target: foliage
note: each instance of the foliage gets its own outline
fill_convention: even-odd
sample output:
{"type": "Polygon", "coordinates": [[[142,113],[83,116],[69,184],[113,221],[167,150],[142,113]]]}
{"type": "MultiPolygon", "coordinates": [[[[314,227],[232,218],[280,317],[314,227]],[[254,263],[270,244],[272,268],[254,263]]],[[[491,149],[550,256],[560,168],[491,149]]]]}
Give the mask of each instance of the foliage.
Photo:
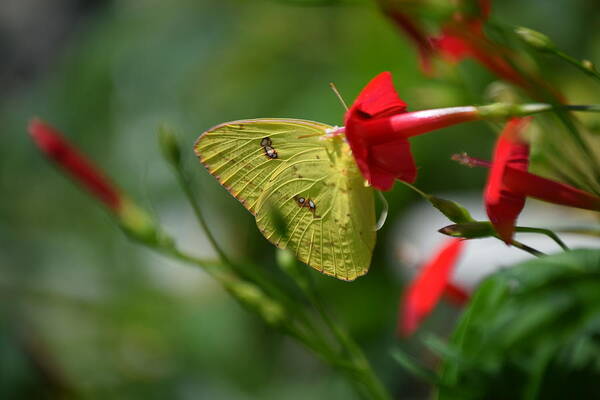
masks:
{"type": "Polygon", "coordinates": [[[473,296],[449,342],[452,357],[444,360],[438,399],[473,399],[490,398],[535,399],[594,398],[600,386],[595,378],[600,374],[600,291],[600,251],[581,249],[531,260],[501,271],[484,281],[473,296]]]}

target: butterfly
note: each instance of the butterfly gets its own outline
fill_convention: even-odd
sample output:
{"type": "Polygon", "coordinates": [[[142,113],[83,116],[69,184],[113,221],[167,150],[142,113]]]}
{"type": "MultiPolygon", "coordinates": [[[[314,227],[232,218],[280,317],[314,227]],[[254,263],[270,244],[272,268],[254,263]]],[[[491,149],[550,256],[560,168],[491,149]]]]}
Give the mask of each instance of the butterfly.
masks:
{"type": "Polygon", "coordinates": [[[375,242],[375,210],[373,189],[366,186],[348,145],[342,137],[329,135],[333,127],[322,123],[297,119],[250,119],[223,123],[203,133],[195,143],[194,150],[200,161],[215,178],[255,216],[259,231],[275,246],[291,250],[300,261],[325,274],[347,281],[354,280],[368,271],[375,242]]]}

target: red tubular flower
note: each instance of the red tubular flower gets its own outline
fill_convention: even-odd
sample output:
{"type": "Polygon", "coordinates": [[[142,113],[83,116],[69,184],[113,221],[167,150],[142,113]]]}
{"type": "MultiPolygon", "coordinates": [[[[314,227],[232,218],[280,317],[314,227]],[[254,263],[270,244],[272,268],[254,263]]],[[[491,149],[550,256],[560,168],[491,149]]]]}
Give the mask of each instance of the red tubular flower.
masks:
{"type": "MultiPolygon", "coordinates": [[[[530,118],[514,118],[509,121],[497,142],[484,195],[484,199],[488,216],[500,236],[507,244],[511,242],[517,218],[524,206],[526,197],[532,197],[550,203],[589,210],[600,211],[600,197],[566,184],[554,181],[528,172],[529,145],[520,139],[520,134],[527,125],[530,118]]],[[[477,161],[479,165],[485,164],[477,161]]]]}
{"type": "Polygon", "coordinates": [[[57,164],[80,184],[89,192],[107,206],[113,212],[118,213],[121,209],[123,199],[118,189],[87,159],[78,150],[68,143],[62,135],[49,125],[38,119],[34,119],[29,122],[28,130],[38,148],[57,164]]]}
{"type": "Polygon", "coordinates": [[[345,134],[361,173],[373,187],[382,190],[389,190],[393,185],[394,180],[398,179],[412,183],[416,178],[416,168],[407,138],[459,123],[474,120],[479,118],[476,108],[471,106],[407,112],[405,103],[400,99],[393,86],[392,78],[390,72],[383,72],[374,78],[361,92],[345,116],[345,134]]]}
{"type": "Polygon", "coordinates": [[[507,244],[511,242],[517,218],[524,207],[526,198],[524,194],[512,191],[505,183],[505,171],[509,168],[526,172],[528,167],[529,145],[520,140],[519,135],[529,123],[529,118],[512,118],[506,125],[497,142],[484,194],[484,200],[488,217],[500,236],[507,244]]]}
{"type": "Polygon", "coordinates": [[[400,315],[398,329],[398,333],[403,336],[411,335],[417,329],[421,322],[433,309],[446,290],[450,289],[450,294],[458,294],[459,290],[461,299],[466,295],[460,288],[453,292],[454,287],[449,284],[450,275],[460,255],[464,245],[464,241],[460,239],[449,239],[430,261],[422,267],[418,276],[409,286],[405,292],[400,310],[400,315]]]}

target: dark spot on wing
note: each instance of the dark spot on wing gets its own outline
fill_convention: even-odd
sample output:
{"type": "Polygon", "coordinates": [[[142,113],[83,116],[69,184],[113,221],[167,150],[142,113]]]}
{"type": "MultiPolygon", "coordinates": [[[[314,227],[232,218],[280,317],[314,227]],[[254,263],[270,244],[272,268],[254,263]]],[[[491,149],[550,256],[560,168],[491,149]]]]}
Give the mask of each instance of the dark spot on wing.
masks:
{"type": "Polygon", "coordinates": [[[278,158],[278,154],[274,148],[270,146],[264,146],[263,148],[266,156],[271,159],[274,159],[278,158]]]}
{"type": "Polygon", "coordinates": [[[306,202],[306,199],[304,197],[300,196],[294,196],[294,198],[297,203],[300,207],[304,207],[306,202]]]}

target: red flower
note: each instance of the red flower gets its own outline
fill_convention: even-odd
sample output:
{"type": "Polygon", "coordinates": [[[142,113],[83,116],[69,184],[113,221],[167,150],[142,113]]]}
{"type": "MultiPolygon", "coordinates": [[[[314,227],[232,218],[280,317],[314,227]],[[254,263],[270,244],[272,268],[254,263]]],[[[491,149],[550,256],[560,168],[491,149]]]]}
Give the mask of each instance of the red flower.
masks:
{"type": "Polygon", "coordinates": [[[435,53],[435,49],[431,40],[421,25],[415,20],[405,13],[399,11],[392,6],[385,4],[381,5],[383,12],[393,23],[397,28],[411,40],[419,52],[421,69],[425,74],[430,75],[432,71],[431,62],[432,58],[435,53]]]}
{"type": "Polygon", "coordinates": [[[506,168],[511,168],[516,170],[527,171],[528,165],[529,145],[520,140],[519,135],[529,123],[529,118],[512,118],[506,125],[496,144],[493,160],[484,194],[484,200],[488,217],[500,236],[507,244],[511,242],[517,217],[524,207],[526,198],[524,194],[512,191],[504,182],[506,168]]]}
{"type": "MultiPolygon", "coordinates": [[[[543,99],[551,98],[559,102],[564,102],[562,95],[536,75],[531,73],[525,73],[512,62],[519,59],[510,49],[489,39],[486,35],[483,28],[490,14],[491,8],[491,0],[465,1],[458,2],[456,10],[450,19],[439,25],[439,29],[427,32],[422,21],[412,16],[410,11],[405,12],[408,7],[401,9],[397,3],[384,0],[379,0],[381,10],[394,24],[397,28],[413,42],[419,53],[421,68],[424,73],[428,75],[432,74],[431,61],[435,55],[440,55],[452,62],[458,62],[466,58],[472,58],[497,76],[522,88],[534,98],[543,99]]],[[[422,7],[417,4],[413,7],[422,7]]]]}
{"type": "Polygon", "coordinates": [[[457,299],[465,300],[468,296],[464,291],[449,283],[451,273],[460,255],[464,245],[464,241],[460,239],[449,239],[433,258],[426,264],[422,268],[418,276],[409,286],[405,292],[400,311],[400,316],[398,330],[399,334],[406,336],[410,335],[417,329],[421,322],[433,309],[445,291],[449,291],[449,294],[457,299]]]}
{"type": "Polygon", "coordinates": [[[448,300],[457,305],[460,306],[464,305],[469,300],[470,296],[468,292],[464,289],[450,282],[446,286],[445,291],[445,295],[448,300]]]}
{"type": "MultiPolygon", "coordinates": [[[[571,186],[542,177],[528,172],[528,164],[529,146],[520,137],[521,132],[527,125],[529,118],[514,118],[509,121],[497,142],[484,196],[487,214],[499,235],[508,245],[511,241],[517,218],[524,206],[526,197],[531,197],[551,203],[577,208],[600,211],[600,197],[571,186]]],[[[472,165],[485,165],[480,161],[476,161],[472,165]]]]}
{"type": "Polygon", "coordinates": [[[64,139],[61,134],[49,125],[38,119],[34,119],[30,121],[28,129],[35,143],[41,151],[45,153],[50,159],[56,163],[88,191],[106,205],[113,212],[118,213],[121,209],[123,199],[118,189],[87,159],[75,148],[64,139]]]}
{"type": "Polygon", "coordinates": [[[394,180],[398,179],[412,183],[416,178],[416,168],[407,138],[462,122],[474,120],[479,118],[476,107],[457,107],[411,112],[406,112],[406,104],[400,99],[393,86],[392,78],[390,72],[383,72],[374,78],[361,92],[345,116],[345,134],[361,173],[373,187],[382,190],[389,190],[393,185],[394,180]]]}
{"type": "Polygon", "coordinates": [[[460,61],[466,58],[473,58],[497,76],[510,82],[530,92],[535,89],[527,78],[508,61],[512,56],[511,52],[506,48],[492,42],[486,37],[483,31],[483,20],[475,20],[466,22],[458,20],[445,25],[440,36],[431,40],[436,48],[450,60],[454,62],[460,61]]]}

